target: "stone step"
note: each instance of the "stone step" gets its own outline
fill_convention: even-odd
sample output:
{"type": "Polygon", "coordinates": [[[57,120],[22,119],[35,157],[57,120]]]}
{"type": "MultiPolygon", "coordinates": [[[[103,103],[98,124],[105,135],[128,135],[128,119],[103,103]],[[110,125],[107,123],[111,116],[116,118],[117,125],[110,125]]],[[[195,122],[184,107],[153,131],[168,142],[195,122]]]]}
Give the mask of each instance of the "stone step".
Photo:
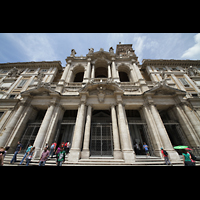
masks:
{"type": "MultiPolygon", "coordinates": [[[[69,162],[68,159],[67,155],[65,161],[62,166],[166,166],[165,163],[164,159],[163,159],[159,157],[152,157],[152,156],[147,158],[146,156],[136,156],[136,160],[134,163],[130,164],[124,163],[126,162],[122,159],[116,159],[108,157],[91,157],[88,159],[80,159],[78,163],[69,162]]],[[[13,156],[13,154],[7,154],[4,160],[4,166],[18,166],[24,155],[25,154],[18,154],[17,157],[17,162],[13,163],[15,164],[10,164],[10,162],[13,156]]],[[[46,166],[56,166],[56,158],[54,157],[46,161],[45,167],[46,166]]],[[[32,159],[29,165],[30,166],[38,166],[39,164],[39,159],[32,159]]],[[[173,166],[184,166],[182,162],[176,162],[178,163],[173,163],[173,166]]],[[[196,166],[200,166],[200,161],[196,161],[196,166]]],[[[22,165],[23,166],[27,165],[26,164],[25,159],[22,165]]]]}

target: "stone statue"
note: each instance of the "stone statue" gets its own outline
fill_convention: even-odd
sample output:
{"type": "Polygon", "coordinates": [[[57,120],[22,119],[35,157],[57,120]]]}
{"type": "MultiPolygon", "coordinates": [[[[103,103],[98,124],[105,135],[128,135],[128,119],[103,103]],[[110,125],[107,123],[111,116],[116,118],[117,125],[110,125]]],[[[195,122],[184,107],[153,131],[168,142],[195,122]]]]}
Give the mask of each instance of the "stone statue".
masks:
{"type": "Polygon", "coordinates": [[[75,49],[72,49],[71,51],[71,55],[69,56],[74,57],[76,53],[75,49]]]}
{"type": "Polygon", "coordinates": [[[43,73],[39,72],[37,77],[38,81],[38,86],[41,86],[42,82],[42,78],[43,79],[45,75],[43,73]]]}
{"type": "Polygon", "coordinates": [[[89,54],[92,54],[94,52],[94,48],[90,48],[89,51],[88,55],[89,54]]]}
{"type": "Polygon", "coordinates": [[[110,46],[109,51],[111,54],[114,54],[114,50],[112,46],[111,48],[110,46]]]}
{"type": "Polygon", "coordinates": [[[200,73],[198,69],[196,67],[190,66],[187,70],[186,68],[186,73],[190,76],[196,76],[200,75],[200,73]]]}
{"type": "Polygon", "coordinates": [[[16,77],[20,75],[21,71],[19,70],[15,67],[9,71],[8,76],[9,77],[16,77]]]}

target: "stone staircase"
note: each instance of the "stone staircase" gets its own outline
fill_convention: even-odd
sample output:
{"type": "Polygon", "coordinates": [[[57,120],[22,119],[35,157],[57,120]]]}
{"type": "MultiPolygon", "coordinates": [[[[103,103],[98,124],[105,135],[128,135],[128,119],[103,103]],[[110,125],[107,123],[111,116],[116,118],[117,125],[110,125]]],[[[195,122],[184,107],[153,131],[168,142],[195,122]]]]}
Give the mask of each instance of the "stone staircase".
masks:
{"type": "MultiPolygon", "coordinates": [[[[68,159],[66,155],[65,164],[64,162],[62,166],[166,166],[165,163],[164,159],[163,159],[159,157],[152,157],[154,156],[148,157],[144,155],[138,155],[137,154],[135,163],[130,164],[124,163],[126,162],[122,159],[115,159],[112,157],[92,157],[88,159],[80,159],[78,163],[70,162],[69,163],[68,159]]],[[[13,163],[15,164],[10,164],[10,162],[13,156],[13,154],[7,154],[4,160],[4,166],[18,166],[23,157],[24,154],[18,154],[17,157],[17,162],[13,163]]],[[[56,166],[56,158],[54,157],[52,158],[51,158],[46,162],[45,166],[56,166]]],[[[32,160],[29,165],[30,166],[38,166],[39,164],[39,160],[37,159],[32,159],[32,160]]],[[[178,163],[173,163],[173,166],[184,166],[182,162],[176,162],[178,163]]],[[[196,166],[200,166],[200,161],[196,161],[196,166]]],[[[21,166],[25,166],[26,164],[25,159],[23,163],[21,166]]]]}

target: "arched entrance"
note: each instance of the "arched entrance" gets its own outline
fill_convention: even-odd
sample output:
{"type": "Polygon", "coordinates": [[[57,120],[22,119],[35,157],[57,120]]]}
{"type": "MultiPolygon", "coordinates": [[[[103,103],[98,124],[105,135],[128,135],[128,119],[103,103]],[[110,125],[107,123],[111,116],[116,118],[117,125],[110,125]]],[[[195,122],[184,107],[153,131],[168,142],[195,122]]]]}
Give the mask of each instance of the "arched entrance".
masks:
{"type": "Polygon", "coordinates": [[[96,156],[100,157],[111,156],[113,155],[113,146],[112,131],[112,127],[110,111],[102,110],[94,110],[93,113],[92,118],[90,140],[90,152],[91,156],[96,156]]]}

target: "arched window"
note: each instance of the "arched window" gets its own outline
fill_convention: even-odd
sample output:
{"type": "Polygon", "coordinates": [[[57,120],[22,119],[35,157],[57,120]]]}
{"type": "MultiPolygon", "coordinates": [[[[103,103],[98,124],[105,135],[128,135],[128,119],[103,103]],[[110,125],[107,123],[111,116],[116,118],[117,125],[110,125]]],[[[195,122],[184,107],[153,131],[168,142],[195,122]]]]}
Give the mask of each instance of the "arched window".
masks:
{"type": "Polygon", "coordinates": [[[85,68],[81,65],[76,66],[73,70],[73,73],[71,79],[72,82],[82,82],[83,81],[85,68]]]}
{"type": "Polygon", "coordinates": [[[95,71],[95,78],[107,78],[108,76],[108,69],[104,67],[98,67],[95,71]]]}
{"type": "Polygon", "coordinates": [[[130,82],[130,68],[126,65],[123,64],[118,67],[119,77],[121,82],[130,82]]]}
{"type": "Polygon", "coordinates": [[[74,80],[74,82],[82,82],[83,81],[84,73],[85,72],[80,72],[76,74],[74,80]]]}
{"type": "Polygon", "coordinates": [[[123,82],[130,82],[129,78],[126,72],[119,72],[120,81],[123,82]]]}

